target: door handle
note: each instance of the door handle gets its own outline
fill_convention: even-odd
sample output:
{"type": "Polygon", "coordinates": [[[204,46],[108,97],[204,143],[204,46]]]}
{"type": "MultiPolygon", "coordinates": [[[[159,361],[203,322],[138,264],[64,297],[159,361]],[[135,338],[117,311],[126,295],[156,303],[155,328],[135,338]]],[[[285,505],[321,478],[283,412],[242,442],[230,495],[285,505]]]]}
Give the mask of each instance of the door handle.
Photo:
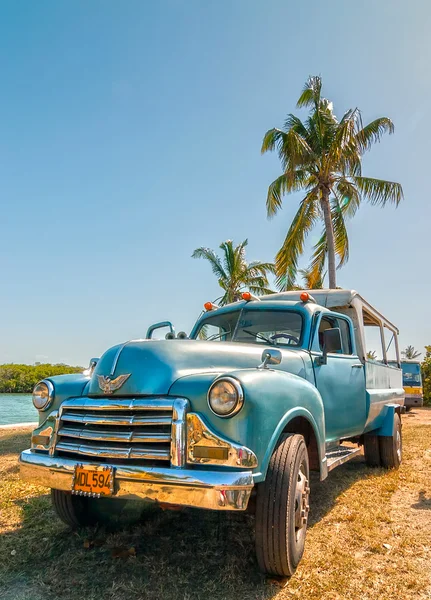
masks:
{"type": "Polygon", "coordinates": [[[363,364],[361,363],[359,364],[355,364],[351,365],[351,368],[362,368],[363,366],[363,364]]]}

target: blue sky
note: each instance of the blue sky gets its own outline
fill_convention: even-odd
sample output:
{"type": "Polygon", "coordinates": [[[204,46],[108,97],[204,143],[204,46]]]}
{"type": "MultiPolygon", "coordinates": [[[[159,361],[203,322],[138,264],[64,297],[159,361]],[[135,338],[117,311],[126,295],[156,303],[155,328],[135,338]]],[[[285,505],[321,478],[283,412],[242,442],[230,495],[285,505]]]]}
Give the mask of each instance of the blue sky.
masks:
{"type": "Polygon", "coordinates": [[[301,197],[286,197],[283,211],[270,222],[265,215],[266,187],[281,171],[276,155],[259,155],[262,136],[269,127],[281,126],[287,113],[295,110],[296,101],[308,74],[322,74],[325,96],[333,100],[336,115],[358,105],[366,121],[385,114],[393,119],[397,132],[375,147],[364,161],[364,174],[402,182],[406,199],[398,209],[363,206],[349,226],[351,259],[338,274],[338,285],[355,288],[401,328],[401,346],[410,343],[420,348],[431,342],[428,300],[431,295],[428,258],[431,212],[428,189],[430,122],[427,118],[431,88],[429,75],[431,7],[428,1],[375,0],[347,1],[223,0],[212,3],[193,0],[60,2],[49,0],[39,2],[4,0],[0,6],[0,170],[1,208],[0,231],[0,362],[31,362],[42,360],[83,364],[115,343],[144,335],[149,323],[170,318],[178,329],[189,331],[204,302],[218,296],[218,286],[207,263],[189,258],[194,248],[203,245],[215,248],[225,239],[249,239],[248,259],[273,260],[301,197]]]}

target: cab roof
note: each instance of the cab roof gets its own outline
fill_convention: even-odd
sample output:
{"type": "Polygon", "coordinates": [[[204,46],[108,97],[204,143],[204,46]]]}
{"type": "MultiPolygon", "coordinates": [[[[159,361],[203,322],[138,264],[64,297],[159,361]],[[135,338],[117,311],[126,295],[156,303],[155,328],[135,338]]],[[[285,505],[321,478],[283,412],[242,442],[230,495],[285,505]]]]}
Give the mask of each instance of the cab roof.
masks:
{"type": "Polygon", "coordinates": [[[363,318],[365,325],[378,325],[380,321],[398,333],[398,328],[385,317],[362,297],[356,290],[344,289],[317,289],[315,290],[299,290],[283,292],[267,295],[260,298],[261,301],[299,301],[302,292],[307,292],[314,298],[317,304],[326,308],[335,310],[348,307],[362,308],[363,318]]]}

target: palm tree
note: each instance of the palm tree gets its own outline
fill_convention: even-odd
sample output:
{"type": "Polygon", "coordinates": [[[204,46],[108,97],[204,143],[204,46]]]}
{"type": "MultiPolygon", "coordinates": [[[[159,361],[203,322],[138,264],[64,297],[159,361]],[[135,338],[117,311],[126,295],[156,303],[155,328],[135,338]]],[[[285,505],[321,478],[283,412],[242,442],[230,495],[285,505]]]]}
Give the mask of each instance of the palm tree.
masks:
{"type": "Polygon", "coordinates": [[[324,286],[324,279],[325,275],[320,270],[316,270],[311,268],[301,269],[300,268],[299,272],[302,278],[304,285],[303,289],[322,289],[324,286]]]}
{"type": "Polygon", "coordinates": [[[412,345],[408,345],[405,350],[401,352],[401,353],[405,359],[412,360],[420,356],[421,354],[422,353],[416,351],[414,347],[412,345]]]}
{"type": "Polygon", "coordinates": [[[211,249],[203,247],[198,248],[192,253],[192,258],[204,258],[210,262],[213,273],[217,276],[220,287],[224,290],[224,294],[218,300],[218,304],[223,305],[238,300],[241,296],[241,291],[245,288],[256,295],[274,293],[269,287],[268,278],[268,273],[274,273],[274,267],[273,263],[263,263],[258,261],[247,263],[245,257],[245,249],[248,244],[247,238],[235,248],[231,240],[227,240],[220,245],[223,255],[222,259],[211,249]]]}
{"type": "Polygon", "coordinates": [[[377,360],[377,356],[376,351],[372,350],[374,351],[367,351],[366,356],[367,359],[373,360],[377,360]]]}
{"type": "Polygon", "coordinates": [[[274,216],[281,207],[283,195],[304,190],[305,195],[291,224],[284,242],[276,257],[277,285],[284,290],[294,283],[299,258],[303,251],[305,239],[314,226],[322,219],[324,224],[322,236],[315,246],[310,269],[322,273],[327,259],[330,288],[336,288],[336,257],[338,257],[338,269],[348,260],[349,250],[345,219],[354,215],[363,199],[374,205],[384,206],[389,202],[397,206],[403,197],[402,186],[398,183],[362,176],[361,157],[375,143],[379,141],[384,133],[393,133],[394,125],[388,117],[381,117],[364,126],[359,109],[349,109],[339,122],[333,113],[331,102],[321,96],[322,80],[317,76],[309,78],[297,103],[297,108],[308,107],[310,111],[307,119],[303,122],[295,115],[289,114],[282,129],[272,128],[264,135],[261,153],[277,150],[284,172],[269,185],[266,204],[268,217],[274,216]]]}

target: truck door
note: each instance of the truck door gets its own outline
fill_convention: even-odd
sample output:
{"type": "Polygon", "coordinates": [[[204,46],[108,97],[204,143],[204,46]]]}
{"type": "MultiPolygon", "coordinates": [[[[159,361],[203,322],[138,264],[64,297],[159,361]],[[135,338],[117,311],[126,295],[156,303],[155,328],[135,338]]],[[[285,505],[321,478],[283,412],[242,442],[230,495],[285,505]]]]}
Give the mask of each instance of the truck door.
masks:
{"type": "Polygon", "coordinates": [[[323,314],[319,320],[311,352],[313,359],[316,386],[323,400],[325,413],[326,441],[328,442],[360,434],[363,432],[366,421],[366,392],[364,367],[356,353],[352,328],[350,321],[339,315],[334,316],[323,314]],[[332,328],[340,328],[342,343],[342,352],[334,354],[328,354],[326,364],[319,364],[319,360],[323,354],[323,330],[332,328]]]}

